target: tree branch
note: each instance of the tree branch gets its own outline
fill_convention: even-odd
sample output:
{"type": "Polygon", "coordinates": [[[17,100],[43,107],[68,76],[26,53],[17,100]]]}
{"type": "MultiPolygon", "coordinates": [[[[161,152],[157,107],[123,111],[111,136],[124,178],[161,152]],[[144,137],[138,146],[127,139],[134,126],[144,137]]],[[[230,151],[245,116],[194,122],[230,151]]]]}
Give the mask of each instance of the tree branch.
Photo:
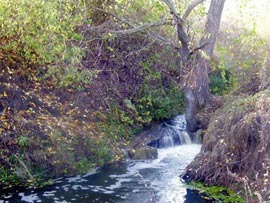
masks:
{"type": "Polygon", "coordinates": [[[171,13],[175,16],[178,16],[176,8],[174,2],[171,0],[162,0],[169,8],[171,13]]]}
{"type": "Polygon", "coordinates": [[[110,31],[111,33],[118,34],[131,34],[136,32],[143,31],[148,28],[153,27],[164,25],[171,25],[171,22],[167,20],[163,20],[159,21],[150,23],[146,23],[142,25],[140,25],[136,27],[132,26],[134,28],[129,29],[116,31],[114,30],[110,31]]]}
{"type": "Polygon", "coordinates": [[[208,43],[209,42],[206,42],[204,43],[198,47],[197,47],[190,51],[189,56],[193,55],[194,53],[204,48],[208,43]]]}
{"type": "Polygon", "coordinates": [[[110,12],[98,7],[94,6],[90,6],[90,8],[96,10],[107,14],[112,16],[121,22],[133,27],[134,27],[129,20],[121,18],[115,14],[110,12]]]}
{"type": "Polygon", "coordinates": [[[147,32],[150,38],[152,38],[158,41],[159,41],[164,44],[169,45],[176,49],[178,49],[180,48],[176,46],[176,42],[175,44],[174,42],[159,35],[155,33],[148,31],[147,32]]]}
{"type": "Polygon", "coordinates": [[[205,1],[206,0],[193,0],[189,5],[182,18],[184,20],[186,20],[194,8],[205,1]]]}
{"type": "Polygon", "coordinates": [[[176,26],[178,39],[179,39],[182,45],[184,51],[188,56],[188,45],[189,41],[190,41],[188,36],[184,29],[184,25],[183,27],[184,22],[182,18],[177,14],[177,12],[175,4],[172,0],[162,0],[169,8],[171,13],[172,13],[174,20],[174,22],[176,26]]]}

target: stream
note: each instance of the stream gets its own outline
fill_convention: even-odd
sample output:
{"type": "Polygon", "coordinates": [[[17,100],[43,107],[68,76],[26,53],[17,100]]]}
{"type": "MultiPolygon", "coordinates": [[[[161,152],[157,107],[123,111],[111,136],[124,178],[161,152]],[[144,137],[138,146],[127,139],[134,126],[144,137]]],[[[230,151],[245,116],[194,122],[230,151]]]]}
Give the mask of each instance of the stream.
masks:
{"type": "MultiPolygon", "coordinates": [[[[158,149],[158,158],[154,160],[130,160],[120,163],[109,164],[90,173],[71,177],[67,177],[55,180],[54,185],[39,189],[32,189],[20,191],[12,191],[0,198],[0,203],[89,203],[214,203],[215,201],[205,197],[197,192],[189,189],[181,181],[179,176],[185,168],[194,158],[200,152],[201,144],[185,144],[173,146],[169,142],[170,146],[158,149]]],[[[173,128],[171,126],[167,128],[173,128]]]]}

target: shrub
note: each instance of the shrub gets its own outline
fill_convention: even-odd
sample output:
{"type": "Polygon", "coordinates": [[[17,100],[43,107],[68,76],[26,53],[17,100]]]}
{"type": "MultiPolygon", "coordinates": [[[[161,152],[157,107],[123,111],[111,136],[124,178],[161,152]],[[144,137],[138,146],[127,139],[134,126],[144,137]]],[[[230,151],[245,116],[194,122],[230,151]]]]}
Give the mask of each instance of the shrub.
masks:
{"type": "Polygon", "coordinates": [[[71,57],[75,54],[74,50],[68,53],[66,43],[68,39],[72,39],[77,24],[82,20],[82,16],[78,11],[80,3],[71,1],[50,1],[30,0],[26,1],[22,0],[15,0],[13,1],[0,1],[0,7],[1,15],[0,19],[1,29],[0,37],[2,49],[6,51],[15,53],[34,63],[44,64],[59,60],[59,58],[63,58],[67,54],[71,57]]]}
{"type": "Polygon", "coordinates": [[[223,63],[218,63],[220,64],[214,65],[215,69],[212,73],[211,72],[209,77],[210,81],[210,92],[214,94],[222,95],[226,93],[233,87],[235,80],[232,74],[226,67],[223,63]]]}
{"type": "Polygon", "coordinates": [[[185,105],[185,101],[184,96],[183,94],[175,83],[173,83],[167,88],[160,86],[159,88],[153,89],[147,85],[144,86],[142,92],[141,98],[137,101],[137,103],[136,107],[143,121],[147,123],[153,120],[158,121],[165,119],[171,118],[179,114],[184,112],[185,105]]]}

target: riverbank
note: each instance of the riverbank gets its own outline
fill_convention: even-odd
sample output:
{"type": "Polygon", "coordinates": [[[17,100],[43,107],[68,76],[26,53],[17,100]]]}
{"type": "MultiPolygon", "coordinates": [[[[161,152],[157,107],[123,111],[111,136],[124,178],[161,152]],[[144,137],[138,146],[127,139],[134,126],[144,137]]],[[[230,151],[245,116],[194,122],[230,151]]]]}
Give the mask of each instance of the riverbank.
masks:
{"type": "Polygon", "coordinates": [[[263,75],[262,81],[258,83],[257,90],[243,92],[239,96],[234,95],[228,97],[223,107],[215,112],[211,119],[204,137],[203,146],[201,152],[187,168],[186,172],[182,175],[185,180],[192,180],[201,181],[208,185],[220,185],[232,188],[239,192],[244,197],[246,202],[270,201],[270,170],[269,154],[270,116],[270,105],[269,75],[263,75]]]}
{"type": "Polygon", "coordinates": [[[68,64],[63,64],[63,69],[49,66],[36,64],[11,51],[0,50],[0,117],[0,156],[0,187],[12,187],[17,185],[30,186],[37,186],[42,185],[49,179],[73,174],[84,173],[97,166],[124,158],[120,149],[129,143],[135,135],[146,126],[150,127],[151,122],[173,117],[184,111],[184,101],[183,96],[176,82],[177,74],[174,74],[177,69],[176,62],[171,62],[176,52],[167,47],[157,43],[149,44],[149,49],[136,53],[136,58],[132,53],[126,58],[127,48],[132,45],[134,49],[139,49],[144,43],[150,43],[145,35],[135,34],[128,36],[123,41],[123,37],[115,38],[111,47],[117,51],[111,52],[105,46],[101,48],[97,45],[104,43],[110,43],[112,39],[101,37],[113,25],[106,21],[102,31],[99,25],[90,29],[85,24],[77,31],[84,34],[84,44],[89,50],[81,60],[79,67],[82,72],[66,72],[68,64]],[[89,78],[83,71],[89,71],[90,66],[93,77],[89,78]],[[119,57],[112,60],[116,54],[119,57]],[[164,71],[166,66],[171,67],[164,71]],[[101,57],[95,58],[99,53],[101,57]],[[95,36],[96,40],[90,41],[95,36]],[[159,50],[163,50],[161,55],[159,50]]]}

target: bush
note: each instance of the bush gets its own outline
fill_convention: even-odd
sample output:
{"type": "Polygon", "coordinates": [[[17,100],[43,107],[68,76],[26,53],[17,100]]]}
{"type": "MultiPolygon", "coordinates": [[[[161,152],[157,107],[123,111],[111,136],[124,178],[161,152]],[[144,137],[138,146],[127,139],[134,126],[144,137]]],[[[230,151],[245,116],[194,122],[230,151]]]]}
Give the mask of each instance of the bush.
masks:
{"type": "Polygon", "coordinates": [[[143,87],[141,98],[137,101],[136,107],[142,120],[146,122],[147,123],[151,121],[158,121],[174,117],[175,116],[184,112],[185,106],[185,101],[183,93],[180,90],[177,85],[177,84],[172,83],[168,88],[166,88],[162,86],[158,88],[154,89],[152,89],[148,86],[147,85],[143,87]]]}
{"type": "MultiPolygon", "coordinates": [[[[0,7],[1,15],[0,19],[1,29],[0,37],[1,41],[2,49],[6,51],[15,53],[34,63],[44,64],[59,60],[59,58],[64,58],[64,55],[67,54],[67,46],[66,42],[74,36],[75,26],[83,19],[79,11],[78,13],[79,6],[79,2],[65,1],[50,1],[30,0],[26,1],[22,0],[16,0],[12,1],[0,1],[0,7]]],[[[74,52],[73,53],[69,53],[71,58],[73,56],[74,52]]]]}
{"type": "Polygon", "coordinates": [[[222,94],[228,93],[229,90],[233,87],[235,80],[231,72],[227,69],[223,63],[219,63],[221,64],[214,65],[215,69],[209,76],[210,82],[210,92],[213,94],[224,95],[222,94]]]}
{"type": "MultiPolygon", "coordinates": [[[[82,84],[88,84],[95,74],[89,70],[80,68],[81,59],[84,55],[84,49],[77,44],[82,41],[83,37],[80,33],[76,31],[84,19],[84,14],[82,11],[84,7],[83,3],[74,0],[64,1],[15,0],[13,1],[0,1],[0,10],[1,14],[0,19],[1,28],[0,39],[0,52],[4,53],[4,57],[8,58],[12,57],[16,61],[17,57],[28,64],[34,64],[39,67],[38,72],[42,74],[42,78],[51,79],[56,82],[57,86],[64,87],[70,86],[82,89],[82,84]],[[49,67],[44,74],[44,67],[49,67]]],[[[28,69],[35,66],[26,65],[18,67],[21,69],[28,69]]],[[[25,73],[25,70],[20,71],[25,73]]]]}

